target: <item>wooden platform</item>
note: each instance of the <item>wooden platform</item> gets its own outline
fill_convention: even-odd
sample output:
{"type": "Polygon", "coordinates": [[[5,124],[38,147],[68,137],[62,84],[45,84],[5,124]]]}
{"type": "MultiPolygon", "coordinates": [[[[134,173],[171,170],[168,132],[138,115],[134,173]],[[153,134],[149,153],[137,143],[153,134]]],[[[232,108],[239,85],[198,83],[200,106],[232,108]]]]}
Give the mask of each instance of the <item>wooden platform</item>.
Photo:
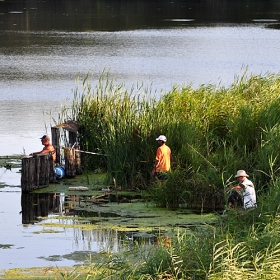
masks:
{"type": "Polygon", "coordinates": [[[55,179],[54,164],[52,156],[49,152],[48,154],[43,154],[32,156],[27,156],[22,158],[21,184],[22,192],[25,193],[44,187],[48,187],[49,183],[53,183],[57,180],[55,179]]]}

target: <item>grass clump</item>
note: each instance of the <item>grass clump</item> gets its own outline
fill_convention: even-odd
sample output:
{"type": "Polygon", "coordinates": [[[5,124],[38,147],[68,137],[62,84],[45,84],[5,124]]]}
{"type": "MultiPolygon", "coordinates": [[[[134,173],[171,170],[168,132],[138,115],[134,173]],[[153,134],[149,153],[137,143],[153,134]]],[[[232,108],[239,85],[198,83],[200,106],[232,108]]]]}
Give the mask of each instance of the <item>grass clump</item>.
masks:
{"type": "Polygon", "coordinates": [[[213,85],[201,86],[197,89],[176,87],[170,92],[157,98],[151,97],[146,93],[139,93],[139,89],[129,92],[122,85],[116,86],[104,74],[95,88],[90,87],[87,76],[83,81],[81,93],[76,90],[74,102],[70,111],[65,110],[61,116],[63,120],[70,118],[79,122],[81,149],[107,155],[102,157],[90,157],[84,154],[83,161],[84,167],[93,170],[100,168],[107,170],[109,179],[115,178],[122,188],[139,188],[148,190],[155,204],[173,209],[184,205],[188,208],[213,211],[223,207],[226,200],[226,188],[233,180],[232,175],[239,169],[244,169],[250,174],[257,190],[257,208],[243,212],[228,210],[224,218],[217,214],[215,222],[189,230],[175,232],[171,235],[159,234],[156,242],[147,246],[134,242],[118,253],[107,251],[91,257],[80,268],[55,274],[54,279],[130,279],[153,280],[168,279],[177,280],[190,279],[194,280],[247,279],[280,279],[280,219],[279,204],[280,198],[279,163],[280,75],[254,76],[243,76],[227,88],[217,88],[213,85]],[[150,173],[156,148],[155,138],[160,134],[165,134],[172,149],[175,164],[165,183],[161,184],[151,183],[150,173]]]}
{"type": "Polygon", "coordinates": [[[227,218],[220,218],[219,222],[212,225],[207,225],[185,232],[179,231],[170,236],[159,234],[157,241],[153,246],[142,246],[136,242],[133,246],[129,246],[122,252],[117,253],[105,252],[96,256],[84,264],[88,269],[85,279],[139,279],[152,280],[165,279],[180,280],[187,279],[200,280],[209,279],[213,280],[228,279],[280,279],[280,245],[279,224],[280,220],[279,209],[279,202],[275,200],[271,201],[270,197],[278,197],[280,193],[280,183],[274,183],[271,187],[270,195],[260,196],[258,208],[247,212],[229,212],[227,218]]]}
{"type": "MultiPolygon", "coordinates": [[[[108,74],[103,73],[97,85],[92,87],[89,80],[89,75],[85,77],[80,88],[76,89],[72,106],[70,110],[64,110],[59,117],[62,122],[72,118],[80,124],[79,134],[81,149],[101,154],[102,156],[82,154],[83,169],[92,170],[105,170],[110,181],[115,178],[119,186],[129,189],[133,188],[146,189],[150,190],[152,185],[151,171],[157,145],[155,138],[161,134],[167,135],[168,143],[172,150],[173,173],[168,181],[164,192],[178,185],[174,195],[178,196],[175,204],[171,201],[167,203],[172,208],[184,204],[202,209],[215,209],[222,208],[224,204],[224,188],[232,179],[232,175],[239,169],[244,169],[251,175],[259,194],[268,187],[270,181],[279,175],[280,160],[278,154],[280,139],[280,75],[254,76],[248,76],[244,74],[241,78],[237,78],[228,88],[202,85],[196,89],[189,86],[181,87],[174,87],[172,91],[158,97],[150,95],[147,89],[142,87],[133,88],[129,91],[122,85],[116,85],[114,80],[109,80],[108,74]]],[[[153,196],[159,200],[163,191],[159,189],[157,195],[153,188],[153,196]]],[[[164,196],[161,203],[166,202],[164,196]]]]}

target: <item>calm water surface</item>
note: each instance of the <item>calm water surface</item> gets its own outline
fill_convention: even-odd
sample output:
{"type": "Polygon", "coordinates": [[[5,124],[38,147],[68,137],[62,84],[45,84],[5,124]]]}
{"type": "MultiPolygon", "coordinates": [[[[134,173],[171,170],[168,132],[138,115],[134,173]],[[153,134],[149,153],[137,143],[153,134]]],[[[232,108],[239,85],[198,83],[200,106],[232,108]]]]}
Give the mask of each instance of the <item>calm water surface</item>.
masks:
{"type": "MultiPolygon", "coordinates": [[[[48,132],[54,123],[52,117],[56,119],[62,104],[69,104],[73,97],[73,92],[78,85],[77,76],[83,77],[90,71],[93,75],[91,82],[94,86],[104,68],[108,70],[117,83],[124,83],[127,89],[142,83],[154,96],[171,90],[174,85],[198,85],[211,83],[220,86],[229,86],[237,76],[241,76],[247,67],[248,74],[280,73],[280,31],[279,27],[280,13],[279,1],[234,2],[226,3],[219,1],[142,1],[78,1],[53,1],[48,5],[43,1],[8,1],[0,1],[0,107],[1,147],[0,156],[16,154],[28,154],[42,149],[39,137],[48,132]]],[[[37,224],[22,226],[21,204],[20,173],[15,170],[7,170],[1,167],[0,182],[4,185],[0,190],[0,223],[1,227],[0,244],[12,244],[10,249],[0,249],[0,268],[41,266],[54,263],[43,258],[53,255],[62,255],[76,251],[97,251],[109,244],[98,241],[95,237],[84,239],[82,233],[68,229],[56,234],[35,235],[34,232],[42,228],[37,224]]],[[[55,263],[59,265],[72,265],[74,261],[63,259],[55,263]]]]}
{"type": "Polygon", "coordinates": [[[58,219],[55,217],[65,215],[65,197],[63,193],[58,193],[54,199],[54,194],[46,194],[22,195],[20,185],[20,176],[19,169],[7,170],[0,167],[0,184],[4,185],[0,190],[0,222],[1,226],[0,243],[0,270],[4,269],[20,267],[53,266],[70,266],[84,261],[89,258],[90,254],[108,250],[115,252],[119,250],[120,237],[116,231],[110,230],[84,230],[77,228],[71,228],[72,219],[58,219]],[[42,222],[39,218],[45,216],[49,217],[42,222]],[[44,226],[43,223],[52,223],[54,226],[44,226]],[[58,223],[66,226],[55,227],[58,223]],[[77,253],[81,258],[74,257],[77,253]],[[81,254],[84,254],[82,259],[81,254]]]}
{"type": "Polygon", "coordinates": [[[90,83],[95,84],[102,71],[106,68],[116,79],[116,83],[124,83],[129,90],[132,85],[142,84],[152,92],[157,94],[171,90],[174,85],[184,85],[192,84],[195,88],[201,84],[230,85],[235,77],[243,74],[247,66],[249,74],[279,73],[280,57],[279,47],[280,43],[280,30],[265,28],[265,24],[252,24],[250,25],[221,25],[202,27],[186,27],[158,30],[143,30],[108,32],[70,32],[50,31],[46,32],[6,31],[0,31],[1,36],[12,41],[12,46],[7,46],[1,39],[0,48],[0,103],[1,107],[0,120],[2,131],[0,141],[2,147],[0,155],[26,153],[42,149],[38,138],[46,132],[50,134],[50,128],[53,124],[51,116],[55,117],[60,110],[62,103],[72,99],[74,89],[78,86],[77,77],[82,77],[90,71],[94,75],[90,83]],[[21,46],[24,41],[28,41],[28,46],[21,46]]]}
{"type": "Polygon", "coordinates": [[[2,130],[0,140],[1,148],[0,155],[28,153],[42,149],[37,138],[46,133],[50,133],[50,128],[53,124],[51,116],[56,119],[61,103],[72,100],[73,92],[77,86],[77,76],[83,77],[89,72],[93,74],[91,82],[95,84],[104,68],[110,72],[111,77],[116,77],[116,83],[124,83],[127,89],[143,84],[145,89],[156,95],[169,91],[175,85],[192,85],[196,87],[202,84],[229,85],[248,68],[248,73],[258,74],[279,73],[280,57],[279,49],[280,41],[280,5],[278,1],[233,1],[226,3],[222,0],[208,1],[147,1],[143,0],[127,1],[82,0],[54,1],[49,2],[34,0],[6,0],[0,2],[0,123],[2,130]]]}

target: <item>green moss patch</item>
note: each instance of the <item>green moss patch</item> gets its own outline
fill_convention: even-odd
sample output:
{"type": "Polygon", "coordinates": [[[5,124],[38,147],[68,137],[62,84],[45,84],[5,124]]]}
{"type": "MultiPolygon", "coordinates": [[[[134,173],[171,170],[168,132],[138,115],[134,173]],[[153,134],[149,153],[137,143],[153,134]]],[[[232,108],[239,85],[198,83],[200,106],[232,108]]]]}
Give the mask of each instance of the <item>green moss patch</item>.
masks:
{"type": "Polygon", "coordinates": [[[171,211],[163,208],[157,208],[142,202],[132,202],[130,203],[110,203],[103,206],[98,206],[89,204],[85,204],[74,207],[74,211],[79,216],[71,217],[59,216],[51,218],[56,220],[67,219],[72,220],[72,223],[63,224],[44,222],[40,223],[41,226],[53,228],[62,227],[80,228],[84,230],[103,229],[113,229],[117,231],[141,231],[150,232],[155,230],[166,230],[168,231],[175,228],[190,229],[199,226],[215,223],[220,217],[212,213],[202,215],[192,214],[186,210],[171,211]]]}
{"type": "Polygon", "coordinates": [[[60,233],[64,231],[53,230],[49,229],[50,230],[45,230],[45,229],[41,231],[37,231],[33,232],[34,234],[49,233],[60,233]]]}
{"type": "Polygon", "coordinates": [[[21,157],[22,159],[23,155],[13,155],[11,156],[0,156],[0,167],[2,167],[7,169],[16,168],[20,168],[21,166],[21,157]]]}
{"type": "Polygon", "coordinates": [[[35,190],[34,193],[55,193],[59,192],[62,193],[62,191],[66,195],[75,195],[79,194],[87,196],[94,195],[96,195],[102,193],[102,189],[109,187],[104,183],[105,177],[107,175],[103,174],[85,173],[86,174],[79,175],[73,178],[63,178],[56,183],[55,184],[51,184],[47,187],[35,190]],[[69,190],[69,187],[73,187],[74,186],[83,186],[88,188],[88,190],[86,191],[75,191],[69,190]]]}
{"type": "Polygon", "coordinates": [[[9,249],[13,246],[15,245],[9,244],[0,244],[0,249],[9,249]]]}
{"type": "Polygon", "coordinates": [[[46,279],[50,280],[63,279],[85,279],[83,275],[84,274],[85,275],[87,271],[85,272],[83,267],[79,267],[79,271],[76,267],[72,269],[68,267],[55,267],[51,266],[49,267],[44,267],[22,268],[18,268],[6,270],[1,270],[0,273],[0,279],[14,279],[12,280],[21,279],[19,280],[26,279],[39,280],[46,279]],[[80,274],[80,277],[76,276],[80,274]]]}

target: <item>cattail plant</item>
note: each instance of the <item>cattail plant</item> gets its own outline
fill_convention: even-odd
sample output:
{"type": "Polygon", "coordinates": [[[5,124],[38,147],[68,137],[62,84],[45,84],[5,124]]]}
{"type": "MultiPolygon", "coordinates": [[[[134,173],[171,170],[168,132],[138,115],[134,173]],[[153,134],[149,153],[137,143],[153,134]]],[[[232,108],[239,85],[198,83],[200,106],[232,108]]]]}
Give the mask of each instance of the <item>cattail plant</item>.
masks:
{"type": "MultiPolygon", "coordinates": [[[[196,207],[211,209],[217,209],[223,207],[224,202],[223,183],[222,177],[229,179],[239,169],[245,169],[252,175],[258,190],[263,186],[269,184],[270,178],[264,174],[271,173],[269,160],[273,157],[275,166],[280,166],[280,159],[276,153],[279,149],[280,93],[280,75],[252,76],[244,75],[227,88],[210,85],[202,85],[195,89],[190,86],[174,87],[172,91],[156,96],[142,86],[127,90],[123,84],[118,84],[110,78],[108,73],[103,73],[95,86],[91,86],[89,75],[85,77],[81,84],[75,91],[72,107],[61,114],[61,119],[74,119],[80,123],[80,145],[82,150],[98,153],[105,156],[95,156],[84,154],[82,159],[84,168],[93,171],[97,169],[106,171],[109,182],[114,177],[123,188],[151,189],[153,180],[150,174],[157,147],[156,137],[161,134],[166,135],[172,151],[173,172],[177,167],[183,178],[185,198],[178,192],[178,205],[183,203],[189,205],[196,197],[196,207]],[[191,168],[192,172],[183,171],[191,168]]],[[[275,169],[274,177],[279,175],[279,170],[275,169]]]]}

